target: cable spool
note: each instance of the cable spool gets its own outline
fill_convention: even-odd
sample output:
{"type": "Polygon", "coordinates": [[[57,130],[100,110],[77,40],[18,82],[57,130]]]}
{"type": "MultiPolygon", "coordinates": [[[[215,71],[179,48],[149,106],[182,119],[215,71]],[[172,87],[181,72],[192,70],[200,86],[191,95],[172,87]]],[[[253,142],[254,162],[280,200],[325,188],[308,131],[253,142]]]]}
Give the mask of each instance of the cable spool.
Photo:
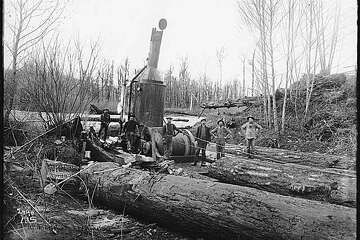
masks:
{"type": "MultiPolygon", "coordinates": [[[[182,130],[183,132],[184,133],[179,133],[174,137],[173,138],[173,148],[172,155],[175,156],[193,156],[195,153],[197,145],[194,137],[190,131],[185,129],[186,130],[182,130]]],[[[163,143],[162,136],[160,132],[161,129],[159,129],[153,133],[154,141],[155,139],[156,146],[160,154],[164,155],[164,148],[163,143]]]]}
{"type": "Polygon", "coordinates": [[[190,151],[189,155],[194,155],[196,153],[197,147],[197,143],[194,136],[193,135],[189,130],[186,129],[182,131],[186,134],[190,141],[190,151]]]}

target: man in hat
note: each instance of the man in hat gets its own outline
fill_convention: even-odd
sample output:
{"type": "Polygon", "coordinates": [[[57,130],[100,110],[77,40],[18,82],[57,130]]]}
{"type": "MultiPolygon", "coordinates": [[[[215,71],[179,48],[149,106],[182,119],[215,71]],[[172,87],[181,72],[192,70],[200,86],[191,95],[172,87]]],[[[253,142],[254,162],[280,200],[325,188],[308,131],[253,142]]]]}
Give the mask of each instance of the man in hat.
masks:
{"type": "Polygon", "coordinates": [[[128,151],[135,153],[137,153],[137,139],[139,135],[139,123],[136,121],[134,113],[129,115],[129,119],[124,125],[124,130],[127,141],[128,151]]]}
{"type": "Polygon", "coordinates": [[[210,128],[206,126],[206,120],[204,117],[201,121],[201,125],[197,128],[196,135],[196,139],[198,144],[197,155],[195,158],[194,164],[193,164],[195,167],[199,159],[199,154],[201,150],[201,166],[205,166],[206,153],[205,155],[207,143],[211,140],[211,137],[210,128]]]}
{"type": "Polygon", "coordinates": [[[172,153],[172,143],[173,137],[177,135],[179,132],[183,132],[175,126],[172,122],[172,117],[167,117],[167,123],[163,126],[162,133],[163,137],[164,153],[164,159],[170,159],[170,157],[172,153]]]}
{"type": "Polygon", "coordinates": [[[105,131],[103,136],[103,140],[105,141],[107,137],[108,125],[109,127],[110,122],[110,118],[109,109],[104,109],[103,111],[103,115],[102,113],[100,118],[101,124],[101,126],[99,132],[99,138],[102,130],[104,130],[105,131]]]}
{"type": "Polygon", "coordinates": [[[224,154],[225,140],[231,136],[231,134],[230,130],[226,128],[223,119],[219,119],[217,123],[219,125],[210,132],[216,140],[216,147],[217,155],[217,159],[219,159],[224,156],[224,154]]]}
{"type": "Polygon", "coordinates": [[[247,119],[248,121],[244,124],[241,127],[241,131],[243,135],[244,135],[247,142],[247,151],[249,158],[252,158],[251,154],[253,154],[254,146],[254,142],[257,134],[259,130],[263,129],[262,128],[259,124],[255,122],[253,117],[252,116],[248,116],[247,119]]]}

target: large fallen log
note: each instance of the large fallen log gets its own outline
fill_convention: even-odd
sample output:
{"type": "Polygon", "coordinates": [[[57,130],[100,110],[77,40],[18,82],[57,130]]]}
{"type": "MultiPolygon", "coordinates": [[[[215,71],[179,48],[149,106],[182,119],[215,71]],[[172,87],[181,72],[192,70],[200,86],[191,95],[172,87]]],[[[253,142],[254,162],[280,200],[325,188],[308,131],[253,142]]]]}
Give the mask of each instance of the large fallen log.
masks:
{"type": "Polygon", "coordinates": [[[121,152],[110,149],[105,150],[103,147],[104,145],[96,135],[96,134],[95,130],[91,127],[89,132],[89,136],[86,140],[87,147],[91,152],[91,159],[95,161],[104,162],[115,162],[121,165],[122,165],[126,164],[130,162],[134,162],[135,160],[134,156],[128,153],[121,151],[121,152]]]}
{"type": "Polygon", "coordinates": [[[356,207],[356,173],[348,174],[335,172],[330,169],[326,170],[313,167],[308,167],[300,165],[275,163],[267,161],[251,160],[247,158],[239,156],[230,156],[222,158],[209,166],[208,176],[215,178],[223,182],[252,187],[259,189],[284,195],[300,197],[343,205],[351,207],[356,207]]]}
{"type": "MultiPolygon", "coordinates": [[[[325,154],[314,152],[301,152],[282,149],[276,148],[271,148],[261,147],[257,146],[255,152],[256,158],[264,158],[269,157],[273,159],[285,162],[294,163],[304,165],[312,166],[320,168],[335,168],[344,169],[355,170],[355,162],[356,162],[354,157],[325,154]]],[[[225,152],[244,156],[246,150],[246,146],[242,145],[226,144],[225,152]]]]}
{"type": "Polygon", "coordinates": [[[108,172],[100,172],[109,169],[114,168],[118,165],[112,163],[99,163],[81,174],[91,192],[96,188],[94,198],[98,203],[143,219],[147,219],[171,229],[186,232],[193,237],[200,236],[207,239],[252,239],[277,239],[356,239],[356,209],[299,198],[288,197],[246,187],[178,176],[166,175],[152,175],[148,172],[126,168],[116,170],[108,172]]]}

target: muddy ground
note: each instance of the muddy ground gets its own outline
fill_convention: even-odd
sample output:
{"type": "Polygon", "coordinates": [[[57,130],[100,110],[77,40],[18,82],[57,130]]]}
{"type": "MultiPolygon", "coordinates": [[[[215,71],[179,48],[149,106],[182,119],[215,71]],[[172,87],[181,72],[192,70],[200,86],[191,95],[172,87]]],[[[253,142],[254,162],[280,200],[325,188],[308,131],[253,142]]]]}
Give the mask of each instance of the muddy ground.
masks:
{"type": "MultiPolygon", "coordinates": [[[[44,157],[43,154],[33,154],[40,153],[39,148],[45,154],[50,141],[43,140],[36,144],[44,147],[35,146],[28,151],[16,155],[4,166],[6,167],[4,181],[5,186],[4,199],[5,209],[4,220],[4,224],[5,239],[107,239],[155,239],[159,240],[166,239],[180,240],[194,239],[190,236],[187,236],[180,233],[175,233],[161,227],[150,221],[146,221],[142,219],[136,219],[121,212],[116,212],[103,206],[97,206],[92,203],[91,198],[91,193],[87,194],[80,180],[76,181],[70,181],[60,187],[58,191],[52,195],[45,194],[41,189],[39,173],[34,172],[31,165],[39,165],[38,160],[44,157]]],[[[195,166],[190,163],[177,163],[174,167],[181,170],[181,175],[200,179],[215,180],[206,176],[207,169],[199,165],[195,166]]],[[[61,157],[65,155],[60,151],[61,157]]]]}
{"type": "Polygon", "coordinates": [[[145,222],[131,217],[122,213],[106,209],[101,206],[94,206],[90,204],[84,194],[79,194],[76,188],[77,184],[67,184],[59,191],[52,195],[47,195],[41,191],[37,181],[31,177],[20,178],[14,177],[15,181],[11,182],[7,181],[6,186],[4,199],[5,207],[4,225],[5,239],[32,239],[36,240],[59,239],[144,239],[151,239],[164,240],[162,239],[182,240],[193,239],[190,237],[168,231],[151,222],[145,222]],[[35,207],[33,209],[30,204],[35,207]]]}

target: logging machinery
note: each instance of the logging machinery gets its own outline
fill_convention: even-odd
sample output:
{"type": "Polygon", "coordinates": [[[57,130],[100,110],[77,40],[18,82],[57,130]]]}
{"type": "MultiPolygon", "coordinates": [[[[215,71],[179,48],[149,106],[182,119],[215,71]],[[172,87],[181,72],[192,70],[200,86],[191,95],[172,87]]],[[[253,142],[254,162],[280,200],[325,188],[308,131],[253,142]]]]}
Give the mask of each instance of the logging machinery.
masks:
{"type": "MultiPolygon", "coordinates": [[[[147,60],[147,65],[140,70],[130,82],[129,86],[128,103],[128,113],[134,113],[137,120],[140,124],[141,141],[140,142],[141,153],[148,156],[159,157],[164,153],[162,138],[162,128],[164,120],[165,85],[161,77],[157,68],[159,59],[160,49],[163,32],[167,25],[166,19],[161,19],[159,22],[159,30],[153,28],[151,33],[149,54],[147,60]]],[[[189,130],[183,128],[183,132],[176,135],[173,139],[173,155],[175,159],[181,157],[182,160],[192,161],[191,156],[195,156],[196,146],[195,138],[189,130]]],[[[125,102],[123,98],[120,102],[123,104],[125,102]]],[[[124,109],[124,107],[120,105],[119,109],[124,109]]]]}

